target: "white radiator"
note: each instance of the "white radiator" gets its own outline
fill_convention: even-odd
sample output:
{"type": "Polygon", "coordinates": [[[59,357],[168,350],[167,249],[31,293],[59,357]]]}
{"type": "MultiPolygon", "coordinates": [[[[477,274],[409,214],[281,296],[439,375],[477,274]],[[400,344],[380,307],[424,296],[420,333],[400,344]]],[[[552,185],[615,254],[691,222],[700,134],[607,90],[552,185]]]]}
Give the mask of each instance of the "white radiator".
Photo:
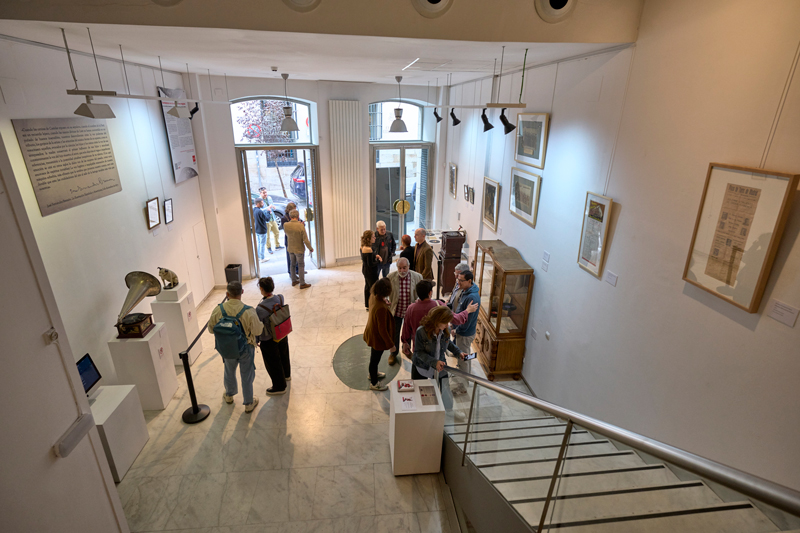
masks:
{"type": "Polygon", "coordinates": [[[363,229],[363,221],[359,215],[364,204],[364,185],[361,173],[362,159],[362,145],[364,141],[361,130],[362,120],[359,101],[329,100],[329,114],[331,149],[331,172],[333,196],[331,200],[334,226],[334,247],[336,260],[359,257],[359,243],[363,229]]]}

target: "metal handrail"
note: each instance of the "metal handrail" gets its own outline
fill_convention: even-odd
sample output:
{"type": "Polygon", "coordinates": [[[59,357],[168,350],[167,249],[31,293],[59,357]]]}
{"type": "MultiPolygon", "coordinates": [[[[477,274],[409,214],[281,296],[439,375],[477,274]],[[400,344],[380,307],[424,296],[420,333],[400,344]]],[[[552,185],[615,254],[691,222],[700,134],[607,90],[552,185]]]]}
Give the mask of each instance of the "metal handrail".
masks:
{"type": "Polygon", "coordinates": [[[720,484],[783,511],[800,517],[800,492],[784,486],[658,441],[542,400],[496,384],[490,381],[452,367],[444,367],[448,373],[471,381],[501,394],[575,424],[675,465],[687,471],[720,484]]]}

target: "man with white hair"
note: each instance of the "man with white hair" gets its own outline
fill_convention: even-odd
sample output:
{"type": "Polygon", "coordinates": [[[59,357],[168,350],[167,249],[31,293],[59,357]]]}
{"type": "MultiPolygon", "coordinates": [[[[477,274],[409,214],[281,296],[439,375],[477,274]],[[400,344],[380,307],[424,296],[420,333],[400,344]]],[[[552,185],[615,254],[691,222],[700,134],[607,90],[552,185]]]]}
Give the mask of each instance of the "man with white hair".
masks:
{"type": "Polygon", "coordinates": [[[376,279],[380,278],[382,272],[384,277],[388,276],[396,248],[396,243],[392,233],[387,231],[385,222],[380,220],[376,224],[375,241],[372,246],[374,253],[378,258],[377,275],[376,279]]]}
{"type": "Polygon", "coordinates": [[[469,265],[464,262],[457,264],[454,270],[454,276],[455,282],[453,290],[446,304],[449,308],[455,312],[455,310],[458,306],[461,295],[463,291],[460,287],[458,281],[459,274],[468,270],[469,270],[469,265]]]}
{"type": "MultiPolygon", "coordinates": [[[[409,262],[406,258],[400,258],[397,262],[397,271],[391,273],[387,276],[391,283],[392,291],[390,297],[390,310],[394,318],[395,323],[394,334],[394,345],[396,350],[399,350],[400,344],[400,334],[407,309],[415,299],[416,289],[418,283],[422,281],[422,277],[418,272],[410,271],[409,262]]],[[[397,351],[390,353],[388,362],[391,366],[397,362],[397,351]]]]}
{"type": "Polygon", "coordinates": [[[427,243],[426,239],[427,231],[423,228],[418,228],[413,235],[416,242],[414,257],[415,270],[422,275],[423,279],[430,280],[434,279],[432,267],[434,252],[431,246],[427,243]]]}

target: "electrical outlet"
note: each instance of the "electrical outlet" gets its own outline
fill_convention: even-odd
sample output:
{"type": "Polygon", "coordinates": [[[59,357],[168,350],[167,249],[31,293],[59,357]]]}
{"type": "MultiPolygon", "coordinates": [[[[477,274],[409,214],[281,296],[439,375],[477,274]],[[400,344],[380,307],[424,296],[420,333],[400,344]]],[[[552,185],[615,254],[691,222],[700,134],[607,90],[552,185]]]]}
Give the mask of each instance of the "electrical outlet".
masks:
{"type": "Polygon", "coordinates": [[[531,335],[534,340],[538,339],[537,338],[537,331],[533,328],[531,328],[531,335]]]}
{"type": "Polygon", "coordinates": [[[543,256],[543,260],[549,263],[550,261],[550,254],[548,251],[544,251],[543,256]]]}
{"type": "Polygon", "coordinates": [[[617,282],[618,276],[614,273],[610,271],[606,271],[604,278],[606,282],[615,287],[617,282]]]}

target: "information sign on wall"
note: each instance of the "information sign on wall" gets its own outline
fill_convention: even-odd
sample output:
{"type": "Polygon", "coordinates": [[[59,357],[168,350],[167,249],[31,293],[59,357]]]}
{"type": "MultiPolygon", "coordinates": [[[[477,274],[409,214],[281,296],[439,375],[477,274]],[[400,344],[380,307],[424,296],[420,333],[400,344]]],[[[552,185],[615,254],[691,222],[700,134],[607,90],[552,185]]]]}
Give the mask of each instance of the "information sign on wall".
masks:
{"type": "Polygon", "coordinates": [[[12,121],[24,158],[42,216],[47,216],[121,191],[122,189],[107,126],[106,121],[86,118],[66,118],[62,119],[16,119],[12,121]]]}
{"type": "MultiPolygon", "coordinates": [[[[162,113],[168,138],[173,171],[176,184],[197,176],[198,171],[195,147],[190,118],[178,118],[167,113],[176,105],[174,101],[161,101],[162,113]]],[[[174,89],[158,87],[160,96],[178,99],[185,99],[185,92],[181,89],[174,89]]],[[[179,102],[177,107],[187,107],[186,102],[179,102]]]]}

